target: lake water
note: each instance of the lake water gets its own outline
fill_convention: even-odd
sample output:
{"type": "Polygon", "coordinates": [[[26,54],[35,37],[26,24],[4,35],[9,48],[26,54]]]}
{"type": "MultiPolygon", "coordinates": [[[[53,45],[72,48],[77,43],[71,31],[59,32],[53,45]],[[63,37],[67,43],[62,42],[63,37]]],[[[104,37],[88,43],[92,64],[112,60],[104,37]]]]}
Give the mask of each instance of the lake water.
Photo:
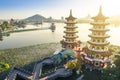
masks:
{"type": "MultiPolygon", "coordinates": [[[[3,37],[3,41],[0,41],[0,49],[4,49],[13,48],[26,46],[39,44],[46,43],[56,42],[60,42],[61,39],[62,41],[64,33],[62,32],[66,29],[64,29],[65,24],[63,23],[57,23],[55,24],[56,26],[56,30],[57,31],[53,32],[49,29],[45,30],[29,31],[25,32],[11,33],[10,36],[6,37],[6,36],[3,37]]],[[[110,29],[111,30],[107,33],[111,36],[108,40],[109,40],[111,44],[118,45],[120,46],[120,27],[115,27],[110,25],[106,27],[110,29]]],[[[89,40],[90,38],[89,39],[88,34],[92,33],[89,30],[90,27],[91,29],[92,25],[88,24],[77,24],[79,33],[78,32],[79,38],[82,42],[85,42],[89,40]]],[[[39,25],[39,29],[41,27],[43,28],[48,27],[52,24],[48,23],[44,23],[43,25],[39,25]]],[[[27,25],[26,29],[27,28],[37,28],[37,26],[33,25],[27,25]]]]}

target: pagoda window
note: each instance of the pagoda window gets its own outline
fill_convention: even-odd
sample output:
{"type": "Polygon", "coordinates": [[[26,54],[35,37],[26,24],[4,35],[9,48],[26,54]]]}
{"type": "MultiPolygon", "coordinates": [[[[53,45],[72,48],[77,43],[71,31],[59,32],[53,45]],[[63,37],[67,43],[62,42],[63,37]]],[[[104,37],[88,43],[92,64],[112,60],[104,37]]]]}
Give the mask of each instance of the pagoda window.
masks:
{"type": "Polygon", "coordinates": [[[99,47],[96,48],[99,49],[99,47]]]}
{"type": "Polygon", "coordinates": [[[106,41],[102,40],[103,43],[106,41]]]}
{"type": "Polygon", "coordinates": [[[92,50],[93,49],[96,47],[92,46],[92,50]]]}
{"type": "Polygon", "coordinates": [[[97,42],[100,42],[100,40],[97,40],[97,42]]]}
{"type": "Polygon", "coordinates": [[[96,55],[96,58],[99,58],[99,55],[96,55]]]}
{"type": "Polygon", "coordinates": [[[97,34],[100,35],[100,33],[97,34]]]}
{"type": "Polygon", "coordinates": [[[102,50],[104,50],[104,47],[102,47],[102,50]]]}
{"type": "Polygon", "coordinates": [[[101,29],[100,25],[99,28],[100,29],[101,29]]]}
{"type": "Polygon", "coordinates": [[[94,64],[97,66],[100,64],[96,63],[94,64]]]}

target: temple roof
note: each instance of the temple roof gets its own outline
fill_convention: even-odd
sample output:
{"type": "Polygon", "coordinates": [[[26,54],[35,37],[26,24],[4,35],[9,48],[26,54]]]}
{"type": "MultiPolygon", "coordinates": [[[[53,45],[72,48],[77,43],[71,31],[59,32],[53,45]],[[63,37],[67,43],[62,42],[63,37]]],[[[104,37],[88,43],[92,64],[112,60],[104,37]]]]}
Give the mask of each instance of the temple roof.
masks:
{"type": "Polygon", "coordinates": [[[100,6],[98,15],[94,17],[92,17],[92,19],[97,20],[104,20],[108,18],[109,17],[104,16],[102,12],[102,6],[100,6]]]}
{"type": "Polygon", "coordinates": [[[70,14],[69,17],[65,18],[67,20],[73,20],[78,18],[73,17],[72,14],[72,10],[70,10],[70,14]]]}

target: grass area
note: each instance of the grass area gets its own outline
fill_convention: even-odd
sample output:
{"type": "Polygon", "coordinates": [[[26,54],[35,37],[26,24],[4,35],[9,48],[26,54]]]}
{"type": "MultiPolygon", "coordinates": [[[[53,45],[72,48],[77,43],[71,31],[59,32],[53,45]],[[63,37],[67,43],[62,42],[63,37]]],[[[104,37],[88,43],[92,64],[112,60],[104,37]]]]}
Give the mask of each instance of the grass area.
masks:
{"type": "MultiPolygon", "coordinates": [[[[0,61],[6,63],[8,63],[10,65],[10,69],[14,67],[23,67],[23,68],[31,71],[32,73],[32,69],[30,68],[33,68],[35,63],[35,61],[40,60],[40,59],[50,55],[52,55],[53,52],[60,48],[60,44],[58,43],[44,43],[46,44],[41,44],[30,46],[25,47],[17,48],[10,49],[0,50],[0,61]]],[[[0,80],[3,80],[7,74],[9,70],[7,70],[3,72],[0,72],[0,80]]]]}
{"type": "MultiPolygon", "coordinates": [[[[9,72],[11,68],[16,67],[22,67],[22,68],[31,72],[32,72],[33,69],[36,61],[41,59],[42,58],[46,57],[47,56],[52,55],[53,52],[57,50],[56,49],[62,48],[60,47],[62,46],[58,43],[44,43],[46,44],[41,44],[30,46],[23,47],[19,48],[14,48],[10,49],[0,50],[0,61],[6,63],[8,63],[10,65],[10,69],[2,72],[0,72],[0,80],[2,80],[6,77],[9,72]]],[[[110,47],[113,51],[114,56],[115,55],[120,52],[120,46],[111,45],[110,47]]],[[[90,74],[92,73],[87,73],[90,74]]]]}

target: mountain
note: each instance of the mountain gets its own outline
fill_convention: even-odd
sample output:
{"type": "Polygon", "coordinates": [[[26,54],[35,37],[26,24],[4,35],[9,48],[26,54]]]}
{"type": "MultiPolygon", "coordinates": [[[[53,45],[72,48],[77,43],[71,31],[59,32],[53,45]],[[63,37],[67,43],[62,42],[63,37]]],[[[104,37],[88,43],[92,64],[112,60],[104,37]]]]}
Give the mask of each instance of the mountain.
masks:
{"type": "Polygon", "coordinates": [[[39,22],[44,21],[48,18],[45,18],[45,17],[38,14],[31,16],[25,19],[24,20],[24,21],[31,22],[39,22]]]}
{"type": "Polygon", "coordinates": [[[37,14],[35,15],[34,15],[22,20],[23,21],[27,22],[28,23],[34,24],[44,22],[63,22],[63,20],[59,19],[54,19],[51,17],[47,18],[41,15],[37,14]]]}

